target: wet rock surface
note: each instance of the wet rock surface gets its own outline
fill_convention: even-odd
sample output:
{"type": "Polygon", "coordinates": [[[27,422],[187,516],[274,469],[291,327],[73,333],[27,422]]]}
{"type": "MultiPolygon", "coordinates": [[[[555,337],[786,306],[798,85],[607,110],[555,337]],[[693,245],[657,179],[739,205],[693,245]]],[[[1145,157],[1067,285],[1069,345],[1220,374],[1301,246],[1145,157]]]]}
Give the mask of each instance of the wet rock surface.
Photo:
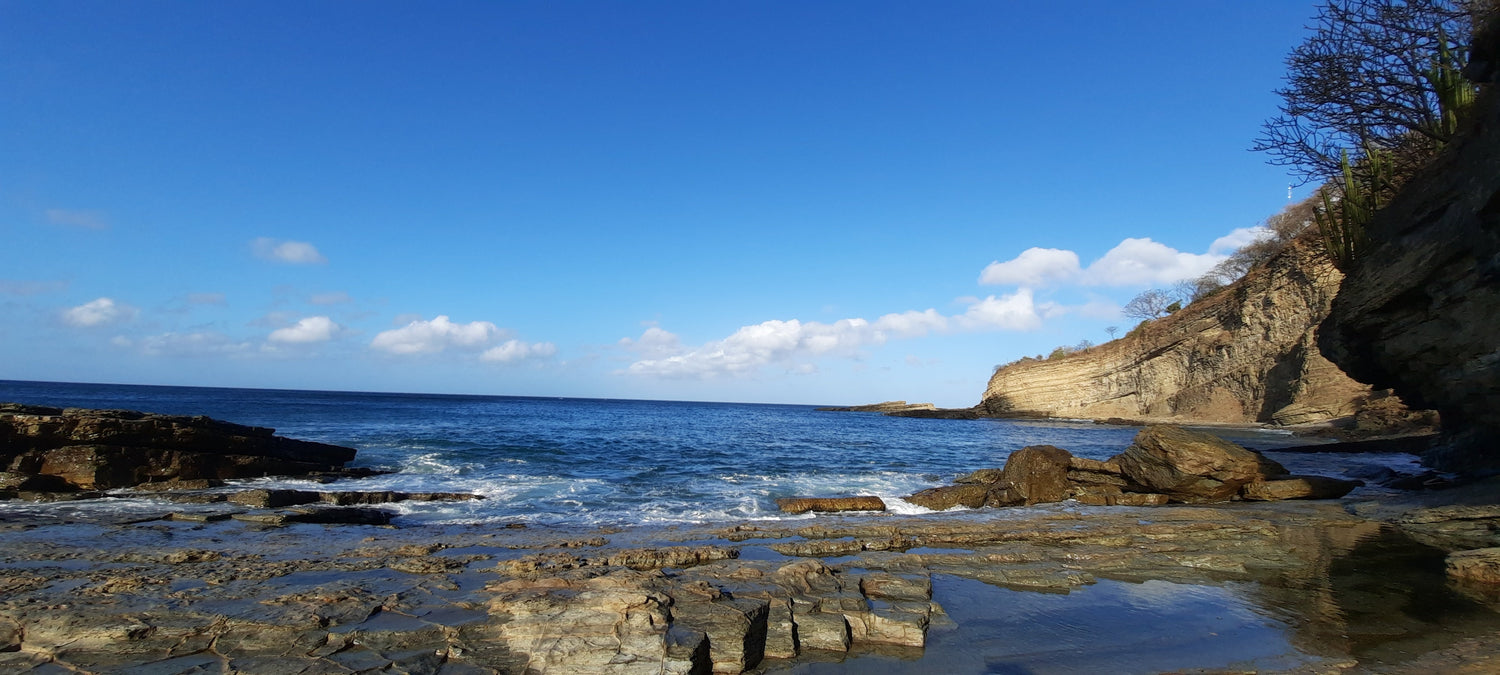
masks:
{"type": "MultiPolygon", "coordinates": [[[[913,517],[870,514],[712,527],[626,530],[608,534],[563,528],[327,526],[290,521],[270,530],[246,521],[150,521],[126,524],[0,520],[0,671],[64,669],[99,672],[252,672],[695,673],[776,670],[801,662],[849,659],[852,669],[869,653],[920,655],[936,630],[951,630],[934,577],[961,578],[1013,592],[1069,593],[1102,582],[1235,585],[1274,614],[1292,616],[1298,650],[1333,671],[1382,672],[1429,653],[1431,659],[1477,657],[1468,639],[1500,632],[1500,615],[1484,589],[1496,587],[1487,572],[1446,570],[1486,570],[1492,553],[1464,553],[1500,545],[1500,507],[1484,502],[1478,485],[1401,500],[1256,503],[1144,509],[1057,504],[913,517]],[[1454,593],[1465,609],[1430,624],[1416,608],[1436,602],[1437,593],[1454,593]],[[1387,570],[1387,560],[1432,560],[1387,570]]],[[[1069,462],[1068,470],[1109,472],[1107,465],[1069,462]]],[[[291,508],[350,509],[320,503],[291,508]]]]}
{"type": "Polygon", "coordinates": [[[856,496],[854,497],[797,497],[777,499],[776,503],[779,509],[784,512],[796,514],[812,511],[817,512],[872,511],[886,511],[886,504],[877,496],[856,496]]]}

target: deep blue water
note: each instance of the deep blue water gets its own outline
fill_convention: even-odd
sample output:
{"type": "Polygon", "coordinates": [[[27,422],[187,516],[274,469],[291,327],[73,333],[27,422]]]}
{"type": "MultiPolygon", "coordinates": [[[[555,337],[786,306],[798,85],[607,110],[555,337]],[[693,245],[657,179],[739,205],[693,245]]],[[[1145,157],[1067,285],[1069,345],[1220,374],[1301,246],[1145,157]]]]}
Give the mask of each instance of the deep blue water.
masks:
{"type": "MultiPolygon", "coordinates": [[[[773,501],[780,497],[872,494],[891,499],[950,482],[956,475],[985,467],[1000,467],[1011,451],[1031,444],[1055,444],[1083,457],[1104,459],[1125,448],[1137,429],[1088,424],[997,420],[936,420],[888,417],[877,414],[816,412],[811,406],[652,401],[365,393],[49,383],[0,381],[0,401],[199,415],[276,429],[280,435],[355,447],[360,451],[354,465],[394,470],[396,474],[334,484],[331,488],[478,492],[487,498],[483,501],[403,506],[405,519],[417,522],[521,522],[630,525],[812,517],[781,515],[773,501]]],[[[1286,436],[1254,434],[1267,444],[1286,443],[1286,436]]],[[[888,500],[896,511],[923,512],[920,508],[888,500]]],[[[298,481],[257,480],[256,485],[298,485],[298,481]]]]}

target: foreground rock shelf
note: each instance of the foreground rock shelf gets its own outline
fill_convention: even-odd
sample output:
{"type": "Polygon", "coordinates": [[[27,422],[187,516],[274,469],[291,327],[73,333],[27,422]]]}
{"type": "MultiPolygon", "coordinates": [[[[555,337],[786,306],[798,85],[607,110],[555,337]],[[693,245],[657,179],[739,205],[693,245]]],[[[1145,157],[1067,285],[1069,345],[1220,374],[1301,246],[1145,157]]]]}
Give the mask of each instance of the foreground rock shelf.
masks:
{"type": "Polygon", "coordinates": [[[286,523],[270,530],[248,522],[74,523],[0,521],[0,672],[49,667],[107,673],[143,665],[148,672],[338,672],[380,670],[456,673],[729,673],[843,659],[888,649],[912,659],[948,621],[933,580],[939,576],[969,579],[1015,591],[1066,593],[1101,581],[1232,584],[1272,612],[1295,617],[1296,643],[1313,671],[1410,672],[1459,659],[1500,666],[1494,653],[1464,640],[1500,634],[1489,549],[1500,545],[1500,507],[1472,505],[1500,494],[1498,483],[1476,483],[1461,489],[1374,500],[1166,506],[1151,509],[1063,504],[915,517],[872,514],[667,530],[592,531],[474,526],[395,529],[286,523]],[[1387,568],[1382,550],[1424,555],[1432,564],[1387,568]],[[1418,663],[1389,656],[1405,649],[1429,655],[1418,663]],[[1452,582],[1441,572],[1444,552],[1451,552],[1452,582]]]}

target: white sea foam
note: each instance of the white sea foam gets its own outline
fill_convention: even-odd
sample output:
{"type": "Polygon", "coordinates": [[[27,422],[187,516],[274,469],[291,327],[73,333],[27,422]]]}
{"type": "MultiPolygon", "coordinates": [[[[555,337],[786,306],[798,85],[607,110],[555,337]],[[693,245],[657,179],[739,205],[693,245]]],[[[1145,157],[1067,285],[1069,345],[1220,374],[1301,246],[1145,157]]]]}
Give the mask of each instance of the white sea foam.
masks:
{"type": "MultiPolygon", "coordinates": [[[[911,503],[899,497],[889,496],[891,497],[882,497],[889,512],[899,515],[918,515],[936,513],[937,511],[911,503]]],[[[969,510],[962,507],[957,507],[957,509],[969,510]]]]}

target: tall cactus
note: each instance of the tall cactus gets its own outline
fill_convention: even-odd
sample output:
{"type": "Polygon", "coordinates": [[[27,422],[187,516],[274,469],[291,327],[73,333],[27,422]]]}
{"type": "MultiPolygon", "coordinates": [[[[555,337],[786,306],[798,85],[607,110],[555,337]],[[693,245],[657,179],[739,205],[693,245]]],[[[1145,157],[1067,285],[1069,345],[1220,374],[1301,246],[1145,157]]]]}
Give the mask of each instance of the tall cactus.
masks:
{"type": "Polygon", "coordinates": [[[1364,156],[1357,165],[1350,162],[1347,151],[1341,154],[1342,179],[1327,184],[1321,193],[1323,205],[1314,215],[1326,249],[1335,266],[1341,270],[1348,270],[1353,261],[1368,247],[1367,227],[1376,212],[1383,204],[1391,186],[1390,163],[1384,151],[1367,146],[1364,156]]]}
{"type": "Polygon", "coordinates": [[[1434,137],[1445,143],[1458,131],[1460,121],[1475,99],[1477,89],[1475,84],[1464,77],[1462,71],[1467,60],[1466,50],[1462,47],[1450,49],[1446,32],[1438,27],[1438,54],[1432,58],[1431,67],[1423,74],[1435,95],[1438,105],[1438,118],[1435,122],[1434,137]]]}

